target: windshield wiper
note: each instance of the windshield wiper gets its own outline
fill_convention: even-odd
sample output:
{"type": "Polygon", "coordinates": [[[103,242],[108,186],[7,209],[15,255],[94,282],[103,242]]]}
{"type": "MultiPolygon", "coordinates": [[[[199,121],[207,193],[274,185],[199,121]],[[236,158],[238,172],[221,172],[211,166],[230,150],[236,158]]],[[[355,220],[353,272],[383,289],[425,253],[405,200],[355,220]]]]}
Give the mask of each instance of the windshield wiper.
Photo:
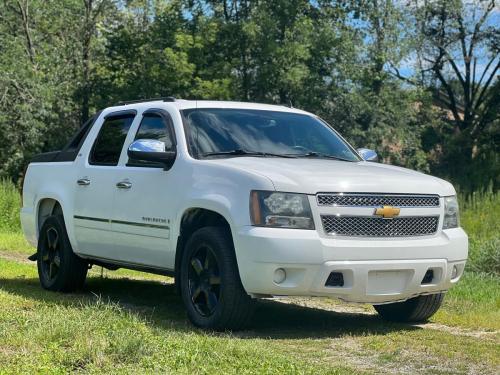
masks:
{"type": "Polygon", "coordinates": [[[287,154],[278,154],[265,152],[253,151],[248,151],[241,149],[233,149],[235,150],[226,151],[210,152],[202,154],[203,157],[212,156],[221,156],[225,155],[234,156],[254,156],[271,157],[292,158],[296,158],[296,156],[287,154]]]}
{"type": "Polygon", "coordinates": [[[351,160],[331,155],[315,152],[311,151],[304,154],[289,154],[295,156],[293,157],[318,158],[324,158],[342,161],[353,162],[353,160],[351,160]]]}

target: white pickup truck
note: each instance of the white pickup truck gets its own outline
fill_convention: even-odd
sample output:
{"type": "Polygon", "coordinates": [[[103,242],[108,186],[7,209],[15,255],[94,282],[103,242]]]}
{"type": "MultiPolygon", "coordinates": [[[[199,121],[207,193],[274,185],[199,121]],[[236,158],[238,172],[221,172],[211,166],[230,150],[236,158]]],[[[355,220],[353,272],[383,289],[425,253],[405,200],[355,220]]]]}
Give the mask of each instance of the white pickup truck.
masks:
{"type": "Polygon", "coordinates": [[[383,318],[399,321],[420,321],[429,318],[441,305],[444,293],[462,276],[468,253],[468,238],[459,225],[458,206],[454,187],[446,181],[410,170],[376,162],[376,153],[366,149],[355,150],[330,126],[313,114],[287,107],[247,103],[165,99],[133,102],[105,109],[90,119],[62,151],[37,155],[28,167],[23,190],[22,226],[26,237],[38,250],[30,259],[37,260],[41,286],[49,290],[70,292],[83,286],[89,267],[96,265],[111,269],[126,268],[174,276],[190,319],[196,326],[212,329],[240,329],[250,320],[254,299],[276,296],[323,296],[339,298],[345,301],[372,304],[383,318]]]}

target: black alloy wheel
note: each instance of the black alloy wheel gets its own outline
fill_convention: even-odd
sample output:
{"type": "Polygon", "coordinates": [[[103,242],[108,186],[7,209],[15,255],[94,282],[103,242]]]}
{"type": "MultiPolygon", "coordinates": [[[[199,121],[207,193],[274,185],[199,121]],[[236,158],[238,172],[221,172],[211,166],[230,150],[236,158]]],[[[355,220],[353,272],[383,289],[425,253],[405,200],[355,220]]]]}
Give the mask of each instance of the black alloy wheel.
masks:
{"type": "Polygon", "coordinates": [[[221,291],[221,279],[217,259],[212,249],[206,244],[202,244],[192,255],[189,263],[190,265],[188,272],[189,293],[194,307],[201,316],[208,317],[214,314],[220,299],[221,291]]]}
{"type": "Polygon", "coordinates": [[[196,326],[205,329],[222,331],[227,330],[236,330],[244,328],[249,322],[254,310],[254,304],[251,298],[244,289],[241,282],[231,233],[228,227],[204,227],[197,230],[190,236],[183,251],[180,264],[179,275],[180,290],[183,302],[186,308],[189,320],[196,326]]]}
{"type": "Polygon", "coordinates": [[[88,265],[87,261],[81,258],[74,253],[67,234],[63,216],[61,215],[52,215],[45,220],[40,230],[37,249],[37,260],[38,272],[41,286],[47,290],[65,292],[71,292],[81,288],[85,281],[88,269],[88,265]]]}
{"type": "Polygon", "coordinates": [[[44,227],[45,235],[43,238],[44,240],[40,247],[41,265],[42,276],[47,280],[49,284],[53,283],[56,279],[61,267],[61,244],[60,235],[57,229],[53,226],[44,227]]]}

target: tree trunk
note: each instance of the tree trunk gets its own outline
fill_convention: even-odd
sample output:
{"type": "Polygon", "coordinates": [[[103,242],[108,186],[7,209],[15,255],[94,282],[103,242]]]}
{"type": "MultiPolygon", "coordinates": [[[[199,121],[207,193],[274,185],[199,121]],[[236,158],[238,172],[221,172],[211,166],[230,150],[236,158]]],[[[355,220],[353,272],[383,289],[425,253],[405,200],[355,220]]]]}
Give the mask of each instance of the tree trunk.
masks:
{"type": "Polygon", "coordinates": [[[90,97],[90,86],[89,82],[90,76],[90,47],[93,27],[92,25],[91,16],[93,4],[93,0],[84,0],[85,8],[85,17],[83,35],[82,58],[82,87],[81,118],[81,122],[84,123],[88,120],[90,111],[89,107],[90,97]]]}

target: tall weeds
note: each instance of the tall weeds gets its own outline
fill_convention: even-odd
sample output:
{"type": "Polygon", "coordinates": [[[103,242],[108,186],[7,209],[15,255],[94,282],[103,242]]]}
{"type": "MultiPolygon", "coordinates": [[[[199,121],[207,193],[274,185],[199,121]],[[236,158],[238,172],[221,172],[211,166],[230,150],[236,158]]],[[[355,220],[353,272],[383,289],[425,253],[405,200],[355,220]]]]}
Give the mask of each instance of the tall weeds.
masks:
{"type": "Polygon", "coordinates": [[[19,213],[21,205],[21,197],[19,192],[15,185],[9,181],[5,180],[0,180],[0,231],[19,231],[21,230],[19,213]]]}
{"type": "Polygon", "coordinates": [[[491,274],[500,275],[500,192],[494,192],[490,188],[481,192],[476,192],[466,196],[461,196],[461,224],[469,236],[469,256],[468,269],[478,271],[485,272],[491,274]]]}

